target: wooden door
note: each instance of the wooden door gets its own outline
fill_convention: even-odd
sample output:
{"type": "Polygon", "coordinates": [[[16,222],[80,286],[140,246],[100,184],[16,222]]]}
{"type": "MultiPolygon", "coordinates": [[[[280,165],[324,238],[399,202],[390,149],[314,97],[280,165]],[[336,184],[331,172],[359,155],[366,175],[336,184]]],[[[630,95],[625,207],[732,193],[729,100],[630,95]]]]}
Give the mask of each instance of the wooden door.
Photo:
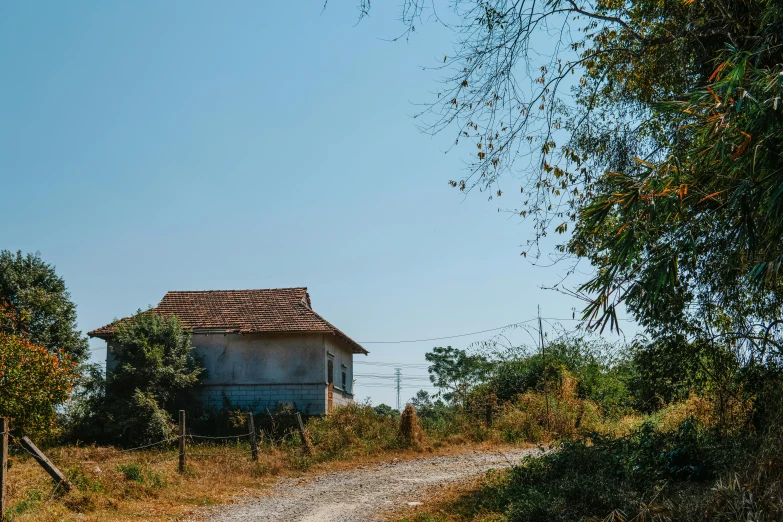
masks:
{"type": "Polygon", "coordinates": [[[329,383],[328,388],[328,394],[327,413],[332,415],[333,411],[333,390],[334,388],[333,383],[329,383]]]}

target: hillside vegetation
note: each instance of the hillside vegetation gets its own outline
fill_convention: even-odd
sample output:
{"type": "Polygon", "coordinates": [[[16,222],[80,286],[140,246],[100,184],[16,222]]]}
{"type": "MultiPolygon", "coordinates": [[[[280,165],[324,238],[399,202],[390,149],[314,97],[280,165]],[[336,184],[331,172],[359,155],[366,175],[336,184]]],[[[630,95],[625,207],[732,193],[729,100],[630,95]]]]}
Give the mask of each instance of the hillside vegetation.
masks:
{"type": "Polygon", "coordinates": [[[507,441],[525,440],[551,443],[550,450],[540,456],[529,457],[507,472],[496,472],[458,495],[444,498],[436,505],[402,519],[410,522],[477,521],[507,521],[642,520],[677,521],[738,520],[771,521],[783,519],[783,423],[783,375],[777,363],[742,365],[725,347],[699,353],[691,346],[680,348],[640,342],[621,350],[625,357],[611,361],[596,355],[595,345],[578,338],[565,338],[549,344],[546,357],[539,354],[498,361],[484,383],[474,386],[466,396],[467,406],[493,400],[499,413],[491,436],[507,441]]]}

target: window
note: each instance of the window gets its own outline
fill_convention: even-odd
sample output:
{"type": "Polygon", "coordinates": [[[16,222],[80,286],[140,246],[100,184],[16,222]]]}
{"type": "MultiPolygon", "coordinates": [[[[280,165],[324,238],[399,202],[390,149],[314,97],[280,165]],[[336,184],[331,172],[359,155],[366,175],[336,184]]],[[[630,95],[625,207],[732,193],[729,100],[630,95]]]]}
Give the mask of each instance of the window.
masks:
{"type": "Polygon", "coordinates": [[[333,384],[334,376],[334,372],[333,368],[334,364],[332,359],[329,359],[327,365],[327,380],[328,384],[333,384]]]}
{"type": "Polygon", "coordinates": [[[347,380],[347,373],[345,368],[343,368],[342,371],[342,389],[345,391],[347,391],[347,384],[346,386],[347,380]]]}

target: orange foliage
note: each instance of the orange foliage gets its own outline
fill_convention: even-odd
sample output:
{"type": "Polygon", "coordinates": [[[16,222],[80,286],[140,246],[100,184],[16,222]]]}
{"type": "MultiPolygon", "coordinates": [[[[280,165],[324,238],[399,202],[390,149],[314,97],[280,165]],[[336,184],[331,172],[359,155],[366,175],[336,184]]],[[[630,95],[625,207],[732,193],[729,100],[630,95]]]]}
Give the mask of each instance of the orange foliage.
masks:
{"type": "MultiPolygon", "coordinates": [[[[0,416],[10,417],[13,429],[46,429],[53,421],[56,406],[67,401],[77,376],[76,365],[63,351],[53,354],[44,347],[33,344],[24,335],[24,329],[13,328],[12,333],[0,332],[0,416]]],[[[18,325],[24,322],[8,304],[4,303],[0,308],[0,325],[18,325]]]]}

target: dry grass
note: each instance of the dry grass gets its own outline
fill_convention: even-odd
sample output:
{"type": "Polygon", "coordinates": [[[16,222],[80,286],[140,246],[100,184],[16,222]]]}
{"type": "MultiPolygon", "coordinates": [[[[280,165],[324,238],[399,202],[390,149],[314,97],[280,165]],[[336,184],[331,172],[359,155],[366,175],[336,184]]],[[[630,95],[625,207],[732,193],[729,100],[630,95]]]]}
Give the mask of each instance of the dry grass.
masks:
{"type": "Polygon", "coordinates": [[[424,438],[424,434],[419,424],[419,420],[414,407],[410,404],[406,404],[400,419],[400,433],[402,437],[406,442],[408,446],[414,448],[421,447],[424,438]]]}
{"type": "Polygon", "coordinates": [[[565,386],[563,391],[546,395],[531,393],[520,395],[514,402],[498,409],[493,428],[485,427],[484,419],[464,414],[457,415],[447,432],[422,432],[413,410],[399,419],[377,415],[371,407],[359,404],[337,410],[334,415],[311,419],[306,426],[315,452],[311,456],[302,450],[298,435],[286,436],[282,442],[262,444],[259,449],[259,462],[251,462],[248,442],[190,446],[186,474],[177,473],[178,454],[174,448],[126,452],[104,447],[55,447],[46,453],[70,478],[75,487],[70,491],[53,490],[51,479],[26,455],[15,456],[10,471],[9,501],[6,507],[11,520],[38,522],[61,520],[181,520],[198,507],[230,502],[235,498],[262,493],[280,476],[307,476],[321,471],[346,469],[392,458],[407,459],[426,453],[446,454],[510,443],[544,442],[559,438],[577,436],[580,431],[603,429],[604,421],[593,403],[574,397],[572,387],[565,386]]]}
{"type": "Polygon", "coordinates": [[[369,406],[356,405],[339,409],[331,416],[311,419],[306,426],[315,452],[310,456],[302,449],[298,435],[292,434],[274,443],[266,442],[259,446],[259,462],[251,462],[248,442],[189,445],[186,472],[181,475],[177,472],[178,454],[174,447],[125,452],[109,447],[55,447],[45,451],[51,460],[67,474],[74,486],[69,493],[54,487],[51,480],[32,458],[25,454],[15,455],[9,474],[9,500],[5,508],[10,520],[36,522],[78,520],[82,521],[181,520],[199,507],[230,502],[239,497],[261,494],[281,476],[297,476],[305,478],[324,471],[336,471],[393,459],[403,460],[415,458],[423,453],[446,454],[485,448],[495,443],[476,444],[468,437],[453,442],[420,438],[418,444],[409,444],[401,432],[399,420],[376,415],[369,406]]]}
{"type": "MultiPolygon", "coordinates": [[[[10,470],[7,511],[10,520],[31,522],[68,521],[127,521],[180,520],[199,507],[231,502],[240,497],[256,495],[266,490],[281,476],[298,476],[306,478],[325,471],[335,471],[370,465],[392,459],[404,460],[420,457],[422,450],[408,449],[381,451],[373,455],[342,460],[316,462],[317,456],[311,459],[311,466],[303,470],[302,461],[310,459],[299,450],[262,446],[258,462],[251,462],[249,446],[244,445],[206,445],[190,448],[189,453],[209,456],[189,458],[184,476],[177,472],[178,453],[174,450],[124,453],[112,448],[86,447],[57,447],[47,452],[53,462],[68,474],[74,486],[70,493],[55,487],[46,473],[29,457],[15,456],[10,470]]],[[[447,454],[482,449],[481,445],[466,445],[424,450],[436,454],[447,454]]]]}
{"type": "Polygon", "coordinates": [[[69,477],[74,487],[68,492],[54,488],[51,480],[32,458],[22,456],[15,458],[9,473],[9,501],[6,508],[11,520],[30,521],[83,520],[159,520],[183,515],[196,507],[227,501],[234,495],[262,490],[284,470],[286,460],[279,451],[265,447],[257,463],[250,461],[249,446],[208,446],[192,447],[192,453],[210,454],[209,458],[192,456],[188,461],[185,475],[177,472],[177,450],[124,452],[109,448],[87,447],[60,447],[49,450],[48,455],[69,477]]]}
{"type": "Polygon", "coordinates": [[[504,515],[487,508],[486,497],[490,490],[502,483],[505,475],[503,472],[494,472],[482,477],[447,487],[433,488],[428,489],[425,496],[428,500],[424,505],[411,507],[405,512],[398,512],[395,518],[398,522],[498,522],[506,520],[504,515]]]}
{"type": "Polygon", "coordinates": [[[556,393],[546,394],[538,392],[528,392],[519,395],[512,401],[503,406],[494,427],[505,442],[525,441],[530,442],[545,442],[565,438],[572,438],[584,432],[599,431],[603,432],[611,429],[610,425],[600,415],[599,407],[591,401],[577,398],[571,393],[556,393]]]}
{"type": "Polygon", "coordinates": [[[700,396],[693,394],[684,401],[667,406],[657,414],[658,429],[662,431],[675,431],[686,418],[696,419],[701,425],[711,428],[719,426],[727,433],[739,431],[745,428],[750,412],[750,404],[741,402],[730,396],[723,400],[700,396]]]}

